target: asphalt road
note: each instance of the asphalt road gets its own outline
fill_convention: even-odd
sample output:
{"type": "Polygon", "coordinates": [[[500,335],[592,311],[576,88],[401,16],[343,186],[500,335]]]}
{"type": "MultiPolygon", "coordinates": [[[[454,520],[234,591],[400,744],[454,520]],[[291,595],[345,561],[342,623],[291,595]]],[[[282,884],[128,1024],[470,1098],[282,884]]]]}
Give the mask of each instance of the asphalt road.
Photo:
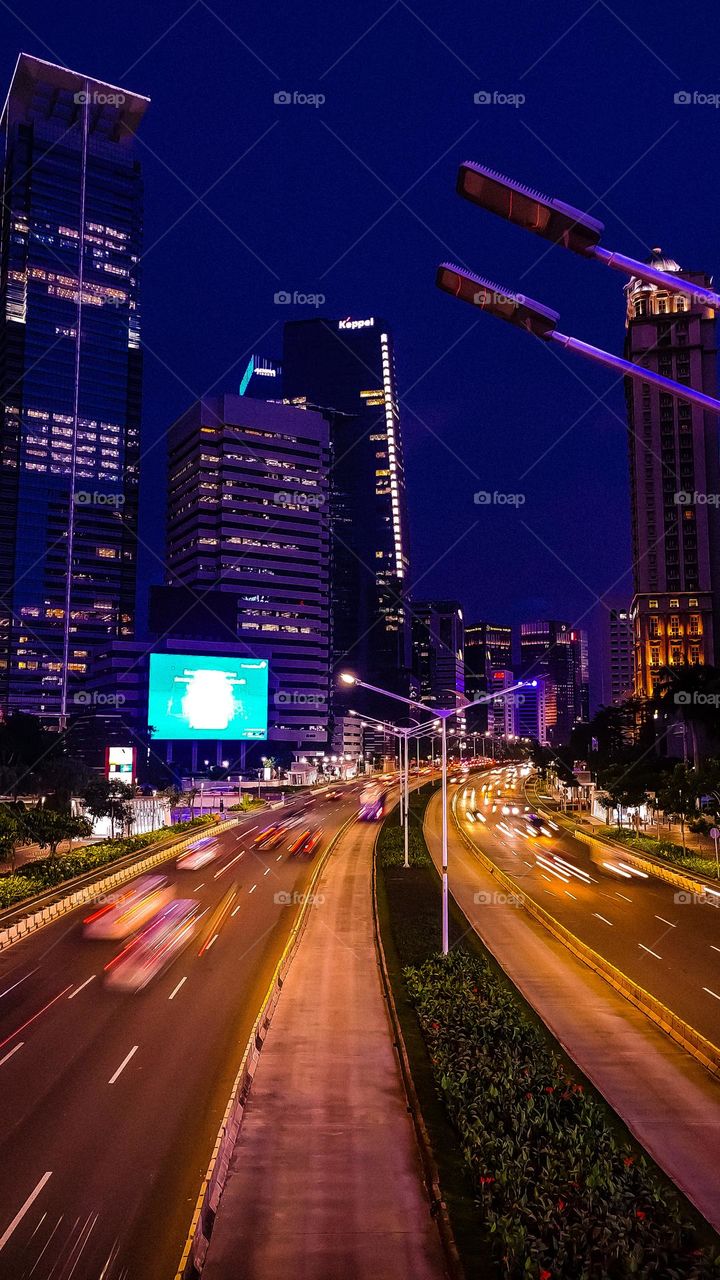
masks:
{"type": "MultiPolygon", "coordinates": [[[[166,971],[141,992],[129,995],[104,987],[103,967],[123,943],[85,940],[81,929],[87,906],[30,936],[0,956],[0,1280],[170,1280],[175,1274],[195,1202],[249,1032],[299,908],[297,896],[304,893],[314,862],[288,856],[289,839],[268,852],[254,852],[252,841],[269,816],[254,814],[219,836],[222,856],[197,872],[175,870],[174,858],[161,868],[176,884],[177,896],[197,898],[206,914],[197,934],[166,971]],[[202,952],[203,930],[228,888],[237,888],[236,904],[211,945],[202,952]]],[[[324,827],[322,848],[358,805],[355,788],[339,801],[318,800],[307,816],[324,827]]],[[[290,802],[283,817],[298,807],[290,802]]]]}
{"type": "MultiPolygon", "coordinates": [[[[716,1045],[720,1045],[720,897],[717,906],[695,900],[656,878],[620,877],[592,861],[589,847],[561,828],[535,838],[527,835],[523,812],[535,809],[535,793],[525,794],[525,781],[518,773],[514,790],[510,788],[511,774],[501,769],[488,779],[496,788],[485,803],[481,786],[487,775],[458,788],[456,813],[463,830],[517,885],[520,890],[540,904],[553,917],[716,1045]],[[486,821],[472,823],[467,817],[475,787],[475,805],[486,821]]],[[[611,853],[608,860],[617,862],[623,855],[611,853]]]]}

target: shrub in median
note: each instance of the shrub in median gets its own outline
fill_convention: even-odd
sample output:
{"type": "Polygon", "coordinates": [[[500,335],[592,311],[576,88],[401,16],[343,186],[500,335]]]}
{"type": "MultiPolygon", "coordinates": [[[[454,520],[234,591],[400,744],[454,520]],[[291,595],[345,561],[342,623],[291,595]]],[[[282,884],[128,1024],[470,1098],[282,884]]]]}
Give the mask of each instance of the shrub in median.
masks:
{"type": "Polygon", "coordinates": [[[500,1273],[510,1280],[624,1280],[634,1277],[661,1280],[720,1280],[720,1269],[714,1255],[700,1247],[694,1224],[686,1220],[680,1202],[649,1160],[624,1142],[602,1102],[575,1077],[549,1033],[531,1017],[518,992],[482,953],[479,944],[463,942],[463,921],[451,919],[451,950],[448,958],[438,955],[439,885],[418,823],[430,793],[422,790],[411,809],[411,870],[402,872],[402,832],[390,817],[379,837],[378,864],[405,990],[418,1019],[437,1090],[456,1134],[477,1198],[479,1232],[492,1244],[500,1273]]]}
{"type": "Polygon", "coordinates": [[[98,842],[65,855],[37,860],[23,865],[13,875],[0,879],[0,909],[10,907],[40,892],[151,846],[168,836],[204,828],[214,824],[211,816],[204,816],[136,836],[98,842]]]}

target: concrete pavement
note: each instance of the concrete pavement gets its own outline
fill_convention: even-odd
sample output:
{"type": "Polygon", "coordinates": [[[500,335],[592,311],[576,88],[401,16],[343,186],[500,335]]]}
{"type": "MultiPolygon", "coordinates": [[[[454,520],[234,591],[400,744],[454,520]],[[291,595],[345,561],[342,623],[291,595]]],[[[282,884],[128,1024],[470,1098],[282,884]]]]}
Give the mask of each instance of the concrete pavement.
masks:
{"type": "MultiPolygon", "coordinates": [[[[523,910],[509,902],[496,881],[461,840],[451,819],[449,825],[449,888],[476,932],[576,1064],[608,1101],[642,1145],[715,1228],[720,1231],[720,1183],[716,1154],[720,1143],[720,1086],[704,1069],[602,979],[569,952],[523,910]],[[490,899],[477,904],[474,896],[481,891],[490,899]]],[[[440,860],[440,797],[434,797],[428,807],[424,832],[436,866],[440,860]]]]}
{"type": "Polygon", "coordinates": [[[372,848],[377,831],[375,824],[357,824],[341,839],[316,888],[318,899],[287,979],[264,1045],[209,1248],[202,1280],[235,1280],[241,1274],[264,1280],[290,1275],[301,1280],[390,1280],[438,1280],[446,1274],[438,1233],[432,1220],[380,980],[373,933],[371,897],[372,848]]]}

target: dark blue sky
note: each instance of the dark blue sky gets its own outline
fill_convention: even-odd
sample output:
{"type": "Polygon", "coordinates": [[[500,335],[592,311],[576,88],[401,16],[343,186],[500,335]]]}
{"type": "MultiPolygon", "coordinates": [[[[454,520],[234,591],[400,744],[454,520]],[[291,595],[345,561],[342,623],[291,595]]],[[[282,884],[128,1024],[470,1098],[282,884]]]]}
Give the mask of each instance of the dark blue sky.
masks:
{"type": "Polygon", "coordinates": [[[720,110],[710,105],[674,103],[677,91],[720,94],[717,52],[720,22],[711,7],[627,1],[614,10],[606,3],[434,3],[418,0],[345,7],[327,0],[287,5],[122,0],[123,4],[0,2],[0,73],[6,85],[20,49],[152,97],[139,137],[146,184],[144,331],[146,350],[143,493],[144,578],[162,578],[164,431],[192,399],[211,389],[235,389],[250,351],[279,354],[283,321],[311,314],[310,308],[275,305],[276,290],[325,294],[324,315],[383,315],[395,331],[409,485],[413,566],[418,596],[458,595],[468,616],[518,622],[535,614],[583,620],[596,638],[594,696],[601,698],[597,644],[608,605],[628,600],[631,589],[627,466],[623,390],[610,375],[482,316],[434,290],[435,264],[448,257],[557,308],[564,330],[620,352],[623,338],[623,278],[498,222],[453,194],[458,161],[475,158],[589,211],[606,223],[605,245],[643,258],[656,243],[688,269],[715,270],[718,256],[720,110]],[[472,495],[482,489],[525,494],[522,507],[477,506],[472,495]],[[474,104],[480,90],[526,96],[521,106],[474,104]],[[325,95],[322,106],[275,104],[275,92],[325,95]]]}

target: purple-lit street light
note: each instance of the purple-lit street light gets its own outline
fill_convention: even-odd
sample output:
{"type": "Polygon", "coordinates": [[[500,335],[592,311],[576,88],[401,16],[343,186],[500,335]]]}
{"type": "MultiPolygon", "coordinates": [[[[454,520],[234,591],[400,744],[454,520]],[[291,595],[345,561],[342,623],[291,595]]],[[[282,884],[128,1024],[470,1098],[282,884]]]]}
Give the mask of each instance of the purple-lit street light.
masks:
{"type": "Polygon", "coordinates": [[[458,170],[457,192],[476,205],[565,248],[617,270],[673,292],[692,293],[696,299],[714,307],[720,307],[720,293],[685,281],[679,274],[670,274],[629,257],[600,247],[599,243],[605,224],[572,206],[543,194],[478,163],[465,161],[458,170]]]}
{"type": "Polygon", "coordinates": [[[661,391],[678,399],[694,402],[707,411],[720,415],[720,402],[704,393],[689,386],[678,383],[653,371],[558,331],[556,325],[559,320],[558,313],[522,294],[515,293],[453,264],[445,263],[438,267],[436,283],[440,289],[488,313],[511,323],[546,341],[550,341],[624,375],[658,387],[661,391]]]}

